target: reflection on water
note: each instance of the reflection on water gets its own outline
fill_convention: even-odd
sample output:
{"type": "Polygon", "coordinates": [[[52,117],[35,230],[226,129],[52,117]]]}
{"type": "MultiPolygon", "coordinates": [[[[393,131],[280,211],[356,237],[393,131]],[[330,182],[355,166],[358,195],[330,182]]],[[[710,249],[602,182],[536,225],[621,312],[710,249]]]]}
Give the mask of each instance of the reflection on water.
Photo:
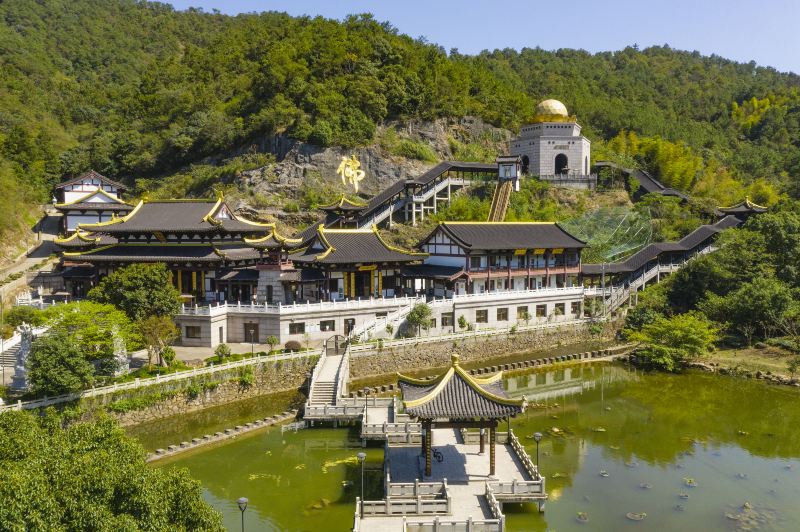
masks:
{"type": "MultiPolygon", "coordinates": [[[[683,375],[641,374],[618,365],[594,364],[508,377],[504,384],[512,395],[526,395],[530,406],[525,415],[512,421],[512,427],[534,458],[537,444],[529,437],[537,430],[546,434],[538,451],[551,498],[543,515],[525,505],[505,505],[510,530],[570,530],[580,526],[594,530],[617,530],[633,527],[644,530],[800,530],[800,471],[800,392],[795,389],[700,373],[683,375]],[[632,521],[627,515],[647,514],[642,521],[632,521]],[[578,521],[579,511],[588,523],[578,521]]],[[[358,451],[356,435],[345,429],[312,429],[281,435],[279,429],[273,429],[170,461],[188,468],[204,485],[207,499],[224,513],[229,529],[238,527],[237,497],[248,496],[253,502],[246,518],[268,530],[347,530],[352,524],[353,501],[359,488],[359,470],[354,458],[358,451]]],[[[367,497],[380,497],[382,449],[368,449],[367,497]]]]}

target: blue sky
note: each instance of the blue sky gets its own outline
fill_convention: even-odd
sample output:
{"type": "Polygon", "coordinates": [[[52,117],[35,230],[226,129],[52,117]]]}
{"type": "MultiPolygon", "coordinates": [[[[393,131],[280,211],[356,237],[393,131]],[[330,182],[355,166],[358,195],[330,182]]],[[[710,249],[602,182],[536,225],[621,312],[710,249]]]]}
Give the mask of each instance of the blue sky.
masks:
{"type": "Polygon", "coordinates": [[[389,1],[341,0],[175,0],[169,2],[177,8],[200,7],[207,11],[215,9],[228,14],[258,11],[284,11],[294,15],[318,15],[339,19],[351,13],[371,12],[380,20],[387,20],[401,31],[414,37],[423,36],[447,49],[456,48],[463,53],[475,53],[484,49],[536,47],[547,49],[580,48],[594,52],[619,49],[636,43],[641,47],[666,44],[678,49],[697,50],[706,55],[715,54],[742,62],[752,61],[784,71],[800,72],[800,0],[572,0],[565,2],[534,0],[503,0],[487,1],[465,0],[395,0],[389,1]]]}

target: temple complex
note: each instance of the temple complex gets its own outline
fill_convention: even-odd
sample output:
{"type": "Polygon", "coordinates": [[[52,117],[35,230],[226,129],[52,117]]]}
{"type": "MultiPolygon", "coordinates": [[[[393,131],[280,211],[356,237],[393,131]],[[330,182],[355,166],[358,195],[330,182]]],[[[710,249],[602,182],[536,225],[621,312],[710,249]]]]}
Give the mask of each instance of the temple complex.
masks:
{"type": "MultiPolygon", "coordinates": [[[[426,303],[431,312],[425,335],[456,334],[460,332],[581,322],[590,318],[585,301],[598,297],[610,311],[695,256],[713,250],[713,240],[720,231],[737,226],[765,209],[747,200],[734,206],[720,209],[718,223],[702,226],[678,242],[652,243],[621,262],[609,264],[582,264],[581,255],[587,244],[553,222],[504,222],[506,209],[534,161],[539,170],[557,162],[556,146],[531,153],[497,157],[494,163],[442,162],[415,178],[398,181],[366,202],[343,195],[321,208],[320,220],[292,237],[281,233],[276,224],[254,221],[235,213],[220,195],[216,200],[140,200],[132,205],[119,198],[125,187],[92,171],[56,186],[57,208],[65,213],[64,236],[54,241],[63,250],[58,272],[67,298],[81,298],[106,275],[131,263],[165,263],[185,305],[176,320],[182,331],[182,345],[213,347],[220,343],[254,341],[275,335],[281,344],[291,340],[319,343],[338,333],[352,340],[389,339],[422,331],[408,331],[405,318],[418,303],[426,303]],[[411,250],[390,243],[379,227],[402,222],[413,226],[449,203],[454,191],[493,179],[496,183],[489,221],[442,221],[411,250]]],[[[532,142],[567,142],[564,153],[569,161],[588,156],[588,141],[579,136],[580,128],[558,102],[549,101],[537,107],[538,122],[522,129],[532,142]]],[[[585,177],[586,167],[576,174],[566,166],[557,168],[572,177],[585,177]]]]}

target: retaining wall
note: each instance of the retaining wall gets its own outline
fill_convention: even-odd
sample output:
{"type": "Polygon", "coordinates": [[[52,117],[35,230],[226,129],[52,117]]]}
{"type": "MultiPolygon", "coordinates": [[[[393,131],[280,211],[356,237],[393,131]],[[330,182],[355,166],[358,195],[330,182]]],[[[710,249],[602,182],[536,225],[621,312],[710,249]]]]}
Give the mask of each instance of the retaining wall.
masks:
{"type": "Polygon", "coordinates": [[[463,339],[398,346],[353,353],[350,360],[350,377],[359,378],[448,366],[452,353],[459,353],[461,364],[467,364],[565,345],[584,342],[608,340],[613,338],[615,332],[613,327],[606,325],[600,334],[593,333],[585,322],[551,329],[540,329],[487,336],[472,337],[465,335],[463,339]]]}
{"type": "Polygon", "coordinates": [[[163,399],[146,407],[125,412],[108,411],[109,415],[116,418],[123,427],[204,409],[208,407],[278,392],[296,390],[303,386],[317,359],[309,357],[273,362],[266,362],[252,366],[252,384],[243,384],[241,375],[246,374],[240,370],[180,381],[175,381],[91,399],[84,399],[83,404],[90,410],[98,410],[117,401],[143,399],[160,394],[164,395],[163,399]]]}

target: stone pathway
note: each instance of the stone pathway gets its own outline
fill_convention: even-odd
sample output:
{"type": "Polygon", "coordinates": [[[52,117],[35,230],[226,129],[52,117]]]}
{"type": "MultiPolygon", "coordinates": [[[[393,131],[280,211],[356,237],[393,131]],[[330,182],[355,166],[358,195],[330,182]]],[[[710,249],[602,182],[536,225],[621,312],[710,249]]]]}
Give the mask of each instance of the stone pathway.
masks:
{"type": "MultiPolygon", "coordinates": [[[[440,516],[441,520],[465,520],[469,517],[476,519],[493,519],[485,498],[485,481],[490,480],[510,481],[515,480],[530,480],[510,445],[496,444],[496,472],[495,479],[489,478],[489,449],[488,442],[484,455],[479,454],[479,446],[463,444],[457,431],[453,429],[433,429],[433,448],[443,453],[443,462],[432,461],[432,476],[421,479],[426,482],[447,480],[452,499],[452,516],[440,516]]],[[[388,447],[387,454],[391,469],[391,482],[411,482],[420,477],[421,458],[419,447],[388,447]]],[[[360,531],[403,531],[403,517],[386,517],[371,516],[360,519],[360,531]]],[[[406,516],[406,522],[411,523],[423,521],[428,522],[433,521],[433,516],[406,516]]]]}

